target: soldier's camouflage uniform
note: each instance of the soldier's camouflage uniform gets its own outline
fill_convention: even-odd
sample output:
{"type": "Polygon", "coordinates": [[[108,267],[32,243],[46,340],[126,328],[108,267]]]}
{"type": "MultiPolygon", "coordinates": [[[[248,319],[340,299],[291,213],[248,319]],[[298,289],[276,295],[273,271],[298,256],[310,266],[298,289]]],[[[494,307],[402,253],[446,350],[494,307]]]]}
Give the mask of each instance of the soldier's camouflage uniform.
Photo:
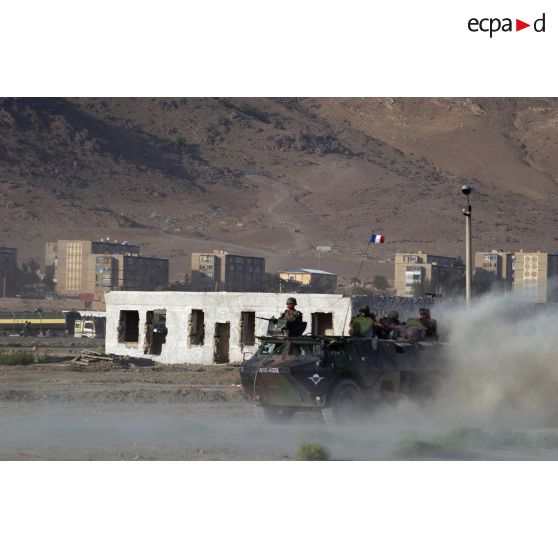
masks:
{"type": "Polygon", "coordinates": [[[284,319],[288,322],[297,322],[302,321],[302,313],[299,311],[295,309],[287,309],[280,315],[280,319],[284,319]]]}

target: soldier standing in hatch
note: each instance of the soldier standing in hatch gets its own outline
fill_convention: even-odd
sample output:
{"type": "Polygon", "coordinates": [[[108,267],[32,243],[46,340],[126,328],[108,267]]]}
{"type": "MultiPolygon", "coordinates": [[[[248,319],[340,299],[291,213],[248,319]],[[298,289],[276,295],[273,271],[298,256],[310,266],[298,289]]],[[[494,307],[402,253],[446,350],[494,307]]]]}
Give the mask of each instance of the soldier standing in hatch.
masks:
{"type": "Polygon", "coordinates": [[[396,310],[391,310],[384,317],[380,319],[379,324],[377,324],[377,331],[378,337],[383,339],[387,339],[395,335],[399,337],[399,332],[401,324],[399,320],[399,314],[396,310]]]}
{"type": "Polygon", "coordinates": [[[437,325],[436,320],[431,318],[430,309],[426,308],[421,308],[419,311],[419,321],[423,327],[424,333],[426,338],[437,338],[437,325]]]}
{"type": "Polygon", "coordinates": [[[295,298],[289,297],[286,302],[288,308],[280,315],[279,319],[284,319],[288,322],[302,322],[302,317],[303,317],[301,312],[295,309],[297,302],[295,298]]]}
{"type": "Polygon", "coordinates": [[[391,310],[380,321],[381,323],[390,327],[397,326],[401,325],[399,319],[399,312],[394,310],[391,310]]]}
{"type": "Polygon", "coordinates": [[[349,327],[349,335],[356,337],[373,337],[375,324],[375,315],[371,313],[368,306],[362,306],[359,310],[358,315],[352,318],[349,327]]]}

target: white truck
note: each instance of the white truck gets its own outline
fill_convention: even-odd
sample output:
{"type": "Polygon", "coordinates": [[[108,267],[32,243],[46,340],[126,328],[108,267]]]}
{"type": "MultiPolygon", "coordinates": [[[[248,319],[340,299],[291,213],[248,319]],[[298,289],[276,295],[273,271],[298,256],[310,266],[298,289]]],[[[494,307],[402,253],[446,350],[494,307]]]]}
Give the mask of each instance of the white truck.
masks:
{"type": "Polygon", "coordinates": [[[97,336],[95,321],[89,318],[75,320],[74,337],[85,338],[96,338],[97,336]]]}

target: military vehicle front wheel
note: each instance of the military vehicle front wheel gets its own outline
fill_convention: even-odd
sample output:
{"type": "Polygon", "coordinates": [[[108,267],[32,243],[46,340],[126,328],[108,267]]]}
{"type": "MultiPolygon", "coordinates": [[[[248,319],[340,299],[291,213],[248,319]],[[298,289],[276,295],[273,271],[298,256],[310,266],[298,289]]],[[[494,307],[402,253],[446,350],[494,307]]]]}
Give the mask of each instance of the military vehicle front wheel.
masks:
{"type": "Polygon", "coordinates": [[[266,422],[274,424],[280,424],[285,423],[291,420],[294,414],[293,410],[282,408],[271,407],[265,406],[256,406],[256,414],[257,418],[266,422]]]}
{"type": "Polygon", "coordinates": [[[361,417],[363,410],[363,397],[361,389],[354,381],[345,379],[336,384],[331,393],[327,407],[322,409],[322,417],[327,424],[334,424],[338,425],[349,424],[356,421],[361,417]]]}

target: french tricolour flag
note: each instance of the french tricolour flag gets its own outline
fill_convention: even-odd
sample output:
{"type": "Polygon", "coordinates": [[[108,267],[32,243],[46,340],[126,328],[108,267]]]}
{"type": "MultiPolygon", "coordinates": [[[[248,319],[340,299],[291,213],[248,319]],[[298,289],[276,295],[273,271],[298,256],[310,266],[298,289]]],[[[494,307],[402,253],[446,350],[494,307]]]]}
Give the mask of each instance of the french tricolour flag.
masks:
{"type": "Polygon", "coordinates": [[[384,243],[385,238],[384,235],[374,234],[372,234],[370,241],[372,243],[384,243]]]}

